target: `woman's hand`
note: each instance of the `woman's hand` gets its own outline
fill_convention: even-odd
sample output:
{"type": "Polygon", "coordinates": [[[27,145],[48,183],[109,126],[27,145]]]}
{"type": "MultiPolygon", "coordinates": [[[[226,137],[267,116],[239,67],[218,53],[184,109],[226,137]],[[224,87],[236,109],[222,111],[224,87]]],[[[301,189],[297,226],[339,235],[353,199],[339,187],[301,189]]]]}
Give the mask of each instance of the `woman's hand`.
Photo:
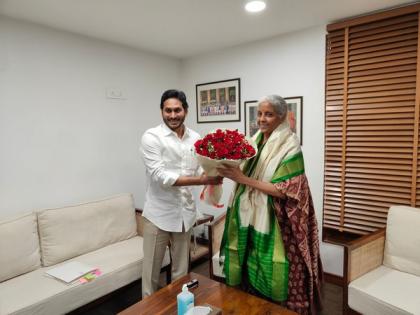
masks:
{"type": "Polygon", "coordinates": [[[286,195],[278,190],[273,183],[261,181],[244,175],[239,167],[232,166],[223,164],[224,167],[217,168],[219,175],[230,179],[240,184],[243,184],[255,189],[257,189],[268,195],[270,195],[278,198],[285,199],[286,195]]]}
{"type": "Polygon", "coordinates": [[[217,168],[219,175],[230,179],[238,183],[242,184],[247,177],[244,175],[239,167],[223,164],[224,167],[221,167],[217,168]]]}
{"type": "Polygon", "coordinates": [[[223,164],[224,167],[218,167],[217,170],[220,176],[229,178],[235,182],[239,184],[243,184],[248,186],[259,190],[268,195],[279,198],[285,199],[286,195],[281,191],[276,188],[273,183],[268,182],[264,182],[260,180],[244,175],[239,167],[223,164]]]}

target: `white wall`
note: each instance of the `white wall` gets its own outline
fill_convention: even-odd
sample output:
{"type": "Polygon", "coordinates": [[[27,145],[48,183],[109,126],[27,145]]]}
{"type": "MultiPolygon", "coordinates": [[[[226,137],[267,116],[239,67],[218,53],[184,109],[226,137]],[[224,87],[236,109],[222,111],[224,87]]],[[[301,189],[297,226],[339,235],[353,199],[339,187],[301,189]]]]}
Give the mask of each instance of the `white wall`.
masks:
{"type": "Polygon", "coordinates": [[[165,89],[175,87],[179,84],[180,61],[73,34],[10,19],[0,16],[0,218],[45,207],[53,207],[91,200],[122,192],[133,192],[137,206],[143,206],[144,186],[144,170],[138,151],[140,136],[145,129],[161,122],[159,107],[161,93],[165,89]],[[125,100],[106,99],[106,90],[109,86],[119,89],[124,93],[125,100]]]}
{"type": "MultiPolygon", "coordinates": [[[[102,197],[121,192],[133,192],[137,206],[142,206],[144,201],[144,169],[138,154],[139,137],[145,129],[160,123],[159,101],[162,91],[168,88],[181,87],[186,91],[191,108],[186,124],[203,134],[218,127],[237,128],[244,132],[243,101],[257,99],[266,94],[276,93],[285,96],[303,96],[303,148],[307,172],[319,221],[322,217],[324,104],[324,55],[325,27],[319,27],[206,55],[179,61],[105,42],[10,19],[0,16],[0,218],[35,209],[60,206],[102,197]],[[232,78],[241,77],[242,121],[237,123],[196,124],[195,84],[232,78]],[[106,90],[110,86],[123,92],[125,100],[106,99],[106,90]]],[[[338,275],[342,274],[342,248],[322,243],[321,249],[325,271],[338,275]]],[[[226,181],[224,199],[225,204],[232,184],[226,181]]],[[[221,213],[202,204],[200,208],[206,212],[221,213]]]]}
{"type": "MultiPolygon", "coordinates": [[[[278,94],[285,97],[292,96],[303,96],[303,150],[307,175],[309,180],[320,228],[322,219],[324,144],[324,101],[325,49],[325,27],[322,26],[270,39],[236,47],[218,52],[192,58],[183,61],[181,71],[182,85],[187,93],[191,107],[190,114],[187,121],[189,126],[202,134],[206,133],[216,128],[236,128],[244,132],[243,101],[254,100],[266,94],[278,94]],[[234,78],[241,78],[241,121],[237,123],[222,123],[196,124],[195,84],[234,78]]],[[[342,267],[343,257],[342,248],[328,244],[322,244],[321,249],[325,271],[338,275],[342,275],[342,267]]],[[[228,182],[224,185],[225,191],[223,199],[226,205],[232,182],[228,182]]],[[[221,210],[215,210],[201,203],[200,207],[206,212],[219,214],[221,210]]]]}

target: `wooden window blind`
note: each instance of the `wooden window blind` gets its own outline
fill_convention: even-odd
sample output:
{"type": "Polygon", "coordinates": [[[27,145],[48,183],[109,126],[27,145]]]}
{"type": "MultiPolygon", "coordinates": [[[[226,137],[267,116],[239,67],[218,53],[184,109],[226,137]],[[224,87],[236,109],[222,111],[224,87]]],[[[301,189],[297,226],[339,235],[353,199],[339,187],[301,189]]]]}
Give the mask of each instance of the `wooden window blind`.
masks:
{"type": "Polygon", "coordinates": [[[329,25],[326,46],[325,157],[323,228],[363,235],[386,225],[387,210],[394,204],[420,206],[419,116],[419,12],[419,4],[329,25]]]}

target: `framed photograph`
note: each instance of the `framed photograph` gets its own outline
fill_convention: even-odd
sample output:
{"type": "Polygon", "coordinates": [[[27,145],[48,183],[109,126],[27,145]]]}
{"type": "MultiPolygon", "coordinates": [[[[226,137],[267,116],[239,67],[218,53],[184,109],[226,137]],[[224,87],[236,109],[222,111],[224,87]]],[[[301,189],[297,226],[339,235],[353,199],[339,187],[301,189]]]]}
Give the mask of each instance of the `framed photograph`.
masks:
{"type": "Polygon", "coordinates": [[[213,82],[196,85],[197,119],[197,123],[231,122],[240,121],[240,78],[213,82]]]}
{"type": "MultiPolygon", "coordinates": [[[[286,97],[284,98],[288,105],[288,119],[290,127],[294,133],[296,133],[300,141],[301,146],[302,144],[302,115],[303,99],[302,95],[297,97],[286,97]]],[[[257,120],[258,101],[244,101],[245,119],[245,132],[246,136],[251,137],[258,131],[257,120]]]]}
{"type": "Polygon", "coordinates": [[[252,137],[258,130],[259,129],[257,125],[257,117],[258,103],[257,99],[252,101],[245,101],[244,103],[244,107],[245,115],[244,113],[245,123],[245,135],[249,137],[252,137]]]}
{"type": "Polygon", "coordinates": [[[303,98],[302,96],[299,96],[295,97],[286,97],[284,98],[288,105],[288,119],[291,130],[296,133],[300,141],[301,146],[302,144],[302,118],[303,102],[303,98]]]}

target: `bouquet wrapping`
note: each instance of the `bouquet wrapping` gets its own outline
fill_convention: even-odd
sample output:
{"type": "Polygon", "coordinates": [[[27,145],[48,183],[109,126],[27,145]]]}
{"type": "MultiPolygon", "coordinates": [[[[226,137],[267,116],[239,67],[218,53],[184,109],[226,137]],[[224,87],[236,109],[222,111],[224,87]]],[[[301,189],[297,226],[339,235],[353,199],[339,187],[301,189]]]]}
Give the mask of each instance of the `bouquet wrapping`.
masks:
{"type": "MultiPolygon", "coordinates": [[[[216,131],[208,134],[202,139],[198,140],[195,144],[195,149],[198,161],[208,176],[217,176],[218,174],[217,168],[227,165],[237,167],[243,162],[255,156],[257,149],[255,144],[251,139],[247,138],[236,130],[227,130],[217,129],[216,131]]],[[[220,185],[206,185],[203,189],[200,195],[200,199],[204,201],[208,204],[219,208],[224,206],[219,203],[223,192],[221,183],[220,185]]]]}

